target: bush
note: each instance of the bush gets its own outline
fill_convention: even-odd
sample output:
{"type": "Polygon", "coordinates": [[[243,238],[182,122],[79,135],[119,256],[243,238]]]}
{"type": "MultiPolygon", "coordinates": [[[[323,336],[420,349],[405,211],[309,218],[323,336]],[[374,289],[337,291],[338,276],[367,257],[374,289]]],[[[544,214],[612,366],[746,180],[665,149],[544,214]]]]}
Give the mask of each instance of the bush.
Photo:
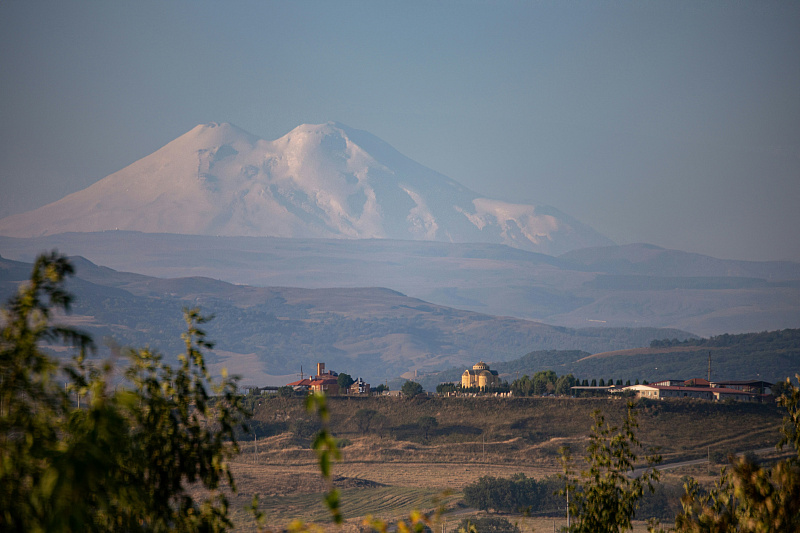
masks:
{"type": "Polygon", "coordinates": [[[513,524],[504,518],[498,517],[473,517],[463,519],[459,522],[458,531],[463,531],[468,533],[474,531],[477,533],[520,533],[520,529],[517,524],[513,524]]]}
{"type": "Polygon", "coordinates": [[[419,383],[411,381],[406,381],[401,388],[401,392],[404,396],[409,397],[414,397],[420,394],[424,393],[424,389],[419,383]]]}
{"type": "Polygon", "coordinates": [[[489,476],[483,476],[477,481],[464,487],[464,500],[467,505],[484,511],[540,513],[559,512],[558,507],[562,502],[562,498],[554,494],[564,486],[557,476],[550,476],[538,481],[523,474],[518,474],[510,478],[497,478],[489,476]]]}
{"type": "Polygon", "coordinates": [[[424,438],[427,440],[430,433],[434,428],[438,427],[438,421],[435,417],[429,416],[423,416],[417,419],[417,424],[424,434],[424,438]]]}
{"type": "Polygon", "coordinates": [[[290,425],[290,430],[293,434],[296,442],[301,444],[305,444],[313,438],[319,431],[321,427],[319,420],[315,418],[308,419],[306,418],[295,418],[290,425]]]}
{"type": "Polygon", "coordinates": [[[449,382],[444,383],[439,383],[436,387],[436,392],[440,394],[455,392],[459,389],[458,388],[455,383],[449,382]]]}

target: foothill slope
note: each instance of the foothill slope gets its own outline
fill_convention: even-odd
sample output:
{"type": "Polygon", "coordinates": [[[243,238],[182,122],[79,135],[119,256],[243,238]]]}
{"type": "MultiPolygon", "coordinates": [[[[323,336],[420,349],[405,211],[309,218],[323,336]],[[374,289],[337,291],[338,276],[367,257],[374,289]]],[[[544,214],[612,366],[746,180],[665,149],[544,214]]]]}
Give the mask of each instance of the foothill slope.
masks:
{"type": "MultiPolygon", "coordinates": [[[[203,312],[216,316],[205,328],[218,347],[210,359],[216,370],[226,367],[243,376],[243,385],[283,385],[303,367],[308,372],[319,362],[326,362],[329,368],[380,383],[409,371],[438,370],[456,365],[472,365],[477,359],[510,360],[533,349],[581,349],[592,353],[647,345],[652,339],[690,337],[685,332],[652,328],[593,328],[575,329],[555,327],[539,322],[506,317],[498,317],[436,305],[383,288],[312,289],[244,286],[201,277],[164,279],[117,272],[76,257],[76,276],[67,286],[76,296],[72,314],[62,319],[89,331],[96,339],[124,346],[152,346],[168,356],[181,351],[182,308],[200,306],[203,312]]],[[[26,277],[30,266],[3,259],[0,264],[0,298],[9,295],[26,277]]]]}

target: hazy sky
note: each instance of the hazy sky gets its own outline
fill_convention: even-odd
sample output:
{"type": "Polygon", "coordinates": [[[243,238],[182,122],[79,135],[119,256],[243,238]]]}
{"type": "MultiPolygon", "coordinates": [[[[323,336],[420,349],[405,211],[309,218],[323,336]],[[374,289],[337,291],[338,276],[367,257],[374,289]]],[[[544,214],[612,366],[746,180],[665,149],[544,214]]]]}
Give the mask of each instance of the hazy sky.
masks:
{"type": "Polygon", "coordinates": [[[800,259],[800,1],[485,2],[456,1],[340,2],[329,0],[280,2],[87,2],[0,1],[0,215],[32,209],[80,189],[150,153],[202,122],[227,121],[268,140],[276,139],[300,124],[337,121],[377,135],[411,158],[454,179],[481,194],[505,200],[553,205],[621,243],[645,242],[729,259],[800,259]]]}

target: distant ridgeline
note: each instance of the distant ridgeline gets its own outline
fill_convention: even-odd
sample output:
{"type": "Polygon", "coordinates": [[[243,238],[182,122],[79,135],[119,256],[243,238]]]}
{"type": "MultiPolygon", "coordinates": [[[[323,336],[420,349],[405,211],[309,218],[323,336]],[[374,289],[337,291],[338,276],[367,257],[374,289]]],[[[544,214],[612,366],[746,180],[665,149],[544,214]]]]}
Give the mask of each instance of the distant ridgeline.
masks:
{"type": "Polygon", "coordinates": [[[800,329],[783,329],[785,330],[767,331],[755,333],[735,334],[724,334],[707,338],[697,338],[653,340],[650,344],[650,348],[659,348],[681,346],[698,346],[710,348],[738,348],[750,351],[787,350],[800,350],[800,329]]]}
{"type": "MultiPolygon", "coordinates": [[[[575,350],[548,350],[531,352],[516,360],[490,363],[491,367],[499,372],[500,378],[510,382],[524,375],[532,376],[541,370],[553,370],[559,375],[572,374],[579,379],[602,379],[652,381],[664,379],[687,379],[707,376],[710,353],[712,378],[719,380],[735,380],[758,379],[773,382],[792,376],[800,370],[800,329],[786,329],[775,331],[732,335],[726,334],[708,338],[668,339],[651,341],[649,347],[596,354],[575,350]]],[[[425,375],[420,381],[427,390],[434,390],[436,384],[445,381],[458,381],[464,369],[454,368],[440,373],[425,375]]]]}

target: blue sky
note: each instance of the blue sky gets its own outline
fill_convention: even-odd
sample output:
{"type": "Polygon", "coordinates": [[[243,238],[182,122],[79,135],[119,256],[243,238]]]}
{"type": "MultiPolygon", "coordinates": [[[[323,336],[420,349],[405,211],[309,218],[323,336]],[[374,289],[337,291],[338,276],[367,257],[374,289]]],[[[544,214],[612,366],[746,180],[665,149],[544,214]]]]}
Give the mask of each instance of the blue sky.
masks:
{"type": "Polygon", "coordinates": [[[510,2],[444,1],[364,2],[35,2],[0,2],[0,216],[35,208],[82,188],[148,154],[202,122],[229,121],[265,139],[276,139],[300,124],[336,121],[374,133],[408,156],[489,197],[556,206],[620,243],[645,242],[729,259],[800,259],[800,2],[510,2]]]}

